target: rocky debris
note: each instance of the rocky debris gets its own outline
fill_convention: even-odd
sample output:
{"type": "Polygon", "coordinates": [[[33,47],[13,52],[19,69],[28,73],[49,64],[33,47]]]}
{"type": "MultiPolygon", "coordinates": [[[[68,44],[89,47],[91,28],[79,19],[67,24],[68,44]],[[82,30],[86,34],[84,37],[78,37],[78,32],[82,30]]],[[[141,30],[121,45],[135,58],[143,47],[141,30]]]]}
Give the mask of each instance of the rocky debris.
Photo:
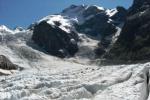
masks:
{"type": "Polygon", "coordinates": [[[62,57],[62,58],[68,56],[72,56],[78,51],[78,47],[77,43],[78,41],[78,37],[77,33],[76,33],[72,31],[69,33],[68,33],[57,26],[56,25],[54,26],[49,24],[45,21],[40,22],[38,25],[35,25],[33,32],[32,40],[40,47],[50,54],[55,56],[62,57]]]}
{"type": "Polygon", "coordinates": [[[0,55],[0,69],[9,70],[22,70],[24,68],[19,67],[19,66],[12,63],[6,56],[2,55],[0,55]]]}
{"type": "Polygon", "coordinates": [[[107,53],[107,58],[110,59],[122,60],[127,61],[141,61],[150,60],[150,27],[150,4],[149,0],[134,0],[133,6],[129,9],[126,21],[124,26],[123,27],[122,31],[117,41],[114,45],[112,49],[110,51],[108,55],[107,53]]]}

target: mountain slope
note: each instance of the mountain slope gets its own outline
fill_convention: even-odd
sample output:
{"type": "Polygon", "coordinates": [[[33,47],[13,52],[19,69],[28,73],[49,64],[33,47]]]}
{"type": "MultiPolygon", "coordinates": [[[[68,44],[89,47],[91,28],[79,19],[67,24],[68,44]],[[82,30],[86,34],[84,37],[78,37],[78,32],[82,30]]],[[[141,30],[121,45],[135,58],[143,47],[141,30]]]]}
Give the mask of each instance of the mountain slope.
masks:
{"type": "Polygon", "coordinates": [[[100,45],[96,44],[94,49],[91,51],[94,53],[98,53],[94,51],[98,48],[102,48],[103,53],[100,54],[104,54],[107,48],[113,41],[112,39],[118,32],[118,26],[124,22],[124,18],[126,15],[126,11],[125,9],[121,7],[117,7],[116,9],[106,9],[94,5],[92,6],[81,5],[77,6],[75,5],[71,5],[71,6],[62,11],[60,14],[50,15],[45,17],[39,21],[37,23],[34,27],[33,30],[33,35],[32,40],[37,44],[43,49],[47,51],[50,55],[51,54],[55,56],[64,57],[74,56],[78,51],[81,47],[80,42],[82,45],[82,41],[84,41],[85,42],[81,36],[80,38],[80,34],[85,34],[86,38],[92,39],[93,41],[96,40],[100,42],[100,45]],[[73,53],[69,52],[73,50],[73,53]],[[63,36],[61,35],[64,34],[63,36]]]}
{"type": "Polygon", "coordinates": [[[108,53],[108,58],[112,58],[116,60],[133,61],[142,61],[146,60],[148,61],[150,57],[150,47],[149,43],[150,39],[150,27],[150,4],[149,0],[135,0],[133,5],[129,10],[127,15],[127,19],[120,35],[117,42],[116,43],[110,51],[109,55],[108,53]]]}

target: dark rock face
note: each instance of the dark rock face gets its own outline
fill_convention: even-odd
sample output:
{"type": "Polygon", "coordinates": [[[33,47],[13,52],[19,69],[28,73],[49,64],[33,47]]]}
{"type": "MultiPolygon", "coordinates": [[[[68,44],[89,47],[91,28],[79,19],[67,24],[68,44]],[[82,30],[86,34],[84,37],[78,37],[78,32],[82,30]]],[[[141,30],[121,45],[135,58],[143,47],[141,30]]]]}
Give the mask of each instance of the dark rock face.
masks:
{"type": "Polygon", "coordinates": [[[45,21],[40,22],[38,25],[37,24],[34,28],[34,30],[32,38],[33,41],[45,50],[50,54],[55,56],[62,57],[62,58],[68,56],[73,56],[78,50],[78,44],[77,46],[78,39],[78,35],[74,32],[68,33],[64,31],[57,26],[53,26],[49,24],[45,21]]]}
{"type": "Polygon", "coordinates": [[[98,14],[92,18],[86,21],[84,24],[80,25],[77,26],[77,30],[80,32],[93,36],[97,37],[99,35],[102,37],[100,38],[105,38],[107,36],[112,34],[116,32],[116,30],[115,26],[110,23],[106,22],[108,21],[108,16],[104,13],[100,13],[98,14]]]}
{"type": "Polygon", "coordinates": [[[14,64],[6,57],[4,55],[0,55],[0,67],[1,69],[10,70],[18,70],[16,69],[22,70],[22,68],[14,64]]]}
{"type": "MultiPolygon", "coordinates": [[[[85,21],[86,22],[80,25],[76,25],[76,27],[77,31],[91,36],[94,37],[95,37],[100,40],[99,45],[98,43],[98,48],[95,49],[95,52],[98,57],[102,56],[105,52],[105,51],[109,46],[111,42],[111,41],[110,37],[114,35],[117,31],[116,26],[120,24],[125,21],[126,17],[127,11],[125,8],[121,7],[117,7],[116,10],[117,8],[117,13],[116,13],[112,16],[110,18],[109,14],[108,16],[105,10],[101,10],[99,9],[95,6],[92,6],[88,8],[84,13],[85,16],[89,15],[93,15],[93,17],[85,21]],[[111,18],[111,22],[110,20],[111,18]]],[[[113,12],[112,10],[111,14],[113,12]]]]}
{"type": "Polygon", "coordinates": [[[124,26],[118,40],[112,49],[111,49],[109,54],[107,54],[107,56],[110,60],[110,58],[122,60],[138,61],[145,60],[150,60],[150,0],[134,0],[134,2],[133,6],[129,9],[127,18],[124,26]]]}
{"type": "Polygon", "coordinates": [[[132,7],[130,7],[130,9],[128,11],[128,16],[132,15],[136,13],[141,12],[149,8],[150,6],[150,0],[134,0],[132,7]]]}
{"type": "Polygon", "coordinates": [[[95,52],[98,57],[105,53],[105,48],[103,47],[106,47],[107,48],[111,41],[112,40],[108,40],[108,41],[106,40],[106,36],[107,37],[112,35],[117,31],[115,26],[113,24],[106,22],[108,21],[108,17],[105,13],[102,13],[98,14],[89,20],[87,20],[84,24],[80,25],[78,25],[76,29],[80,32],[83,33],[84,33],[93,37],[99,38],[98,39],[102,42],[98,43],[101,44],[97,46],[99,47],[95,49],[95,52]],[[108,43],[104,42],[106,43],[103,42],[106,41],[107,41],[107,42],[108,43]]]}
{"type": "Polygon", "coordinates": [[[120,22],[124,22],[126,20],[127,10],[124,8],[120,6],[119,6],[116,8],[118,12],[113,16],[110,18],[114,20],[116,25],[120,23],[120,22]]]}
{"type": "MultiPolygon", "coordinates": [[[[117,31],[116,29],[116,25],[117,25],[125,21],[126,17],[127,11],[125,8],[121,7],[117,7],[117,13],[116,13],[112,16],[110,18],[109,14],[108,16],[105,10],[101,10],[96,7],[97,6],[93,6],[89,7],[89,8],[85,10],[83,15],[85,16],[92,15],[91,18],[87,19],[84,24],[76,25],[77,32],[78,30],[79,32],[87,34],[91,36],[98,37],[99,35],[100,39],[99,37],[100,40],[112,35],[117,31]]],[[[113,12],[112,10],[111,14],[113,12]]]]}
{"type": "Polygon", "coordinates": [[[98,57],[100,57],[106,52],[104,47],[103,46],[99,46],[99,47],[94,50],[94,51],[96,55],[96,57],[100,58],[98,57]]]}

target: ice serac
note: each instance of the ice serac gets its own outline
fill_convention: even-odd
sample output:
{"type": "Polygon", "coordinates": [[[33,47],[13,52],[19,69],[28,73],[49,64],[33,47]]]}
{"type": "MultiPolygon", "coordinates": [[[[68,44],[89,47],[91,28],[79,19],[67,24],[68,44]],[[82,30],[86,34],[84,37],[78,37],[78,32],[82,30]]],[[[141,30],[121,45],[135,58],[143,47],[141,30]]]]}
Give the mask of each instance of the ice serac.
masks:
{"type": "Polygon", "coordinates": [[[150,22],[150,0],[134,0],[134,2],[132,6],[128,11],[127,18],[125,24],[119,37],[117,42],[116,43],[110,51],[109,55],[108,53],[108,58],[119,59],[117,60],[134,61],[142,61],[149,60],[150,58],[150,22]]]}

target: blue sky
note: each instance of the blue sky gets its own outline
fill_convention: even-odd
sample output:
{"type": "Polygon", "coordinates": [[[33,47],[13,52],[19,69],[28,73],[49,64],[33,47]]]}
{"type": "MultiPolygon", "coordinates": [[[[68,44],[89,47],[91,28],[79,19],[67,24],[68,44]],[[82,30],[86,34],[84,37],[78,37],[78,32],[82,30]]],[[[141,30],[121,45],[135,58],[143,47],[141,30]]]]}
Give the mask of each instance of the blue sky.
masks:
{"type": "Polygon", "coordinates": [[[17,26],[28,27],[31,23],[36,21],[43,17],[48,15],[51,14],[59,13],[60,12],[65,8],[71,5],[72,4],[80,5],[82,4],[91,5],[95,5],[102,6],[106,8],[114,8],[118,5],[123,6],[126,8],[127,8],[132,5],[133,0],[0,0],[0,25],[3,24],[11,28],[13,28],[17,26]]]}

